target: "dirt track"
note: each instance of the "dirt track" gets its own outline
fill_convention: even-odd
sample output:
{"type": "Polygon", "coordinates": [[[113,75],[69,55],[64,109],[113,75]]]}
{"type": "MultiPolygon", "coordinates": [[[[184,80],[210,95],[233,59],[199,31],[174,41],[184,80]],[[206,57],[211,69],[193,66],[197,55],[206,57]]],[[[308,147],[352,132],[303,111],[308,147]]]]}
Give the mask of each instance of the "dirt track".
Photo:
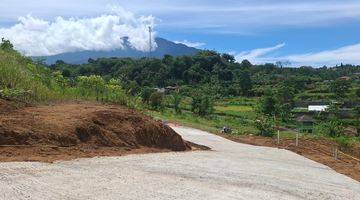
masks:
{"type": "Polygon", "coordinates": [[[0,104],[0,161],[41,161],[50,162],[56,160],[67,160],[82,157],[105,156],[117,156],[132,153],[146,153],[189,150],[190,146],[176,133],[171,129],[160,122],[157,122],[148,117],[121,106],[104,105],[95,103],[74,103],[58,104],[50,106],[27,107],[18,109],[13,107],[7,102],[2,101],[0,104]]]}
{"type": "Polygon", "coordinates": [[[202,131],[176,126],[175,130],[187,140],[212,147],[213,151],[191,151],[179,153],[172,152],[166,153],[138,155],[132,155],[121,157],[106,157],[57,162],[53,164],[31,162],[11,163],[0,163],[0,199],[8,200],[23,199],[125,199],[186,199],[190,200],[207,199],[272,199],[281,200],[304,199],[329,200],[333,199],[356,200],[360,199],[360,183],[339,173],[325,166],[286,150],[236,143],[202,131]]]}

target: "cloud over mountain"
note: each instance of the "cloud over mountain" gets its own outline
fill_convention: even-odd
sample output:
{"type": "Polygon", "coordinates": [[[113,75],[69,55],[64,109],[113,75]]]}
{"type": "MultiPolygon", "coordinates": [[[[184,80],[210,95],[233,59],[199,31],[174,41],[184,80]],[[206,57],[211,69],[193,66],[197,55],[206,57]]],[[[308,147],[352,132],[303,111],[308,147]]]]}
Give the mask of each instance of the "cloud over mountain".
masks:
{"type": "MultiPolygon", "coordinates": [[[[68,52],[73,52],[87,50],[105,51],[117,49],[122,49],[126,47],[123,38],[128,37],[127,41],[132,48],[141,51],[147,51],[149,48],[148,26],[154,26],[154,16],[137,16],[121,8],[118,7],[110,13],[96,17],[86,18],[68,18],[58,17],[51,21],[43,20],[29,15],[25,17],[20,17],[18,23],[12,26],[5,28],[0,28],[0,36],[9,39],[14,45],[16,49],[29,56],[38,56],[53,55],[68,52]]],[[[155,34],[153,34],[153,43],[156,47],[155,39],[155,34]]]]}
{"type": "Polygon", "coordinates": [[[200,47],[206,45],[206,43],[200,42],[192,42],[187,40],[184,40],[180,41],[173,41],[178,44],[183,44],[189,47],[195,47],[193,48],[200,47]]]}

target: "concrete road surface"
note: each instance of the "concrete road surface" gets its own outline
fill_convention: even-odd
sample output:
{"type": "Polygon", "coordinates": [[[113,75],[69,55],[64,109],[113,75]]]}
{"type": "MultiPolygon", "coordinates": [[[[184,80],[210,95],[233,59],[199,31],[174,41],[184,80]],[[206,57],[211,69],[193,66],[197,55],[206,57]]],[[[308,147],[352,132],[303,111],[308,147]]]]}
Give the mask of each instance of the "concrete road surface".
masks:
{"type": "Polygon", "coordinates": [[[212,148],[212,151],[177,153],[166,153],[142,155],[134,155],[122,157],[107,157],[60,162],[54,164],[34,163],[0,163],[0,199],[8,200],[17,199],[44,199],[48,200],[77,199],[114,199],[118,200],[131,199],[176,199],[193,200],[254,199],[282,199],[286,200],[297,199],[328,199],[360,200],[360,183],[352,179],[340,174],[321,164],[314,162],[289,151],[271,148],[246,145],[232,142],[223,138],[190,128],[177,127],[173,128],[186,139],[190,141],[206,145],[212,148]]]}

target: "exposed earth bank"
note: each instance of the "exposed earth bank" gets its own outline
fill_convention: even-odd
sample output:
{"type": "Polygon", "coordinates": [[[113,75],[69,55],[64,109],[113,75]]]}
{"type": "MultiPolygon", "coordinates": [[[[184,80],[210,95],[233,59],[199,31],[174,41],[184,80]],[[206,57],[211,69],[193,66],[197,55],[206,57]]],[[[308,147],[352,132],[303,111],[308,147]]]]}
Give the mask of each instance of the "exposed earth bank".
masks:
{"type": "Polygon", "coordinates": [[[121,106],[113,105],[106,105],[86,102],[82,103],[67,103],[44,106],[17,108],[5,101],[0,101],[0,161],[41,161],[50,162],[58,159],[65,160],[81,157],[106,156],[117,156],[132,153],[162,152],[171,151],[185,151],[191,149],[191,144],[183,140],[181,136],[165,125],[148,117],[130,109],[121,106]]]}

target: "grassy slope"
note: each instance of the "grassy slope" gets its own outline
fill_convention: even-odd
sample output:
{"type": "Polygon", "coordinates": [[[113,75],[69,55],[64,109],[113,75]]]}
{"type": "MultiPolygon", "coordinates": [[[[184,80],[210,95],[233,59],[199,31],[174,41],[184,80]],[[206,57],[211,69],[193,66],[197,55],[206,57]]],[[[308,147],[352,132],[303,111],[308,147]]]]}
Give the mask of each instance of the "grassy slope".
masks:
{"type": "Polygon", "coordinates": [[[48,69],[36,67],[33,63],[30,58],[25,57],[14,51],[8,51],[0,50],[0,90],[2,90],[1,95],[5,98],[15,98],[15,100],[21,100],[17,98],[21,98],[22,100],[31,101],[36,101],[36,102],[49,100],[58,98],[58,95],[52,90],[50,88],[53,83],[50,76],[51,72],[48,69]]]}

